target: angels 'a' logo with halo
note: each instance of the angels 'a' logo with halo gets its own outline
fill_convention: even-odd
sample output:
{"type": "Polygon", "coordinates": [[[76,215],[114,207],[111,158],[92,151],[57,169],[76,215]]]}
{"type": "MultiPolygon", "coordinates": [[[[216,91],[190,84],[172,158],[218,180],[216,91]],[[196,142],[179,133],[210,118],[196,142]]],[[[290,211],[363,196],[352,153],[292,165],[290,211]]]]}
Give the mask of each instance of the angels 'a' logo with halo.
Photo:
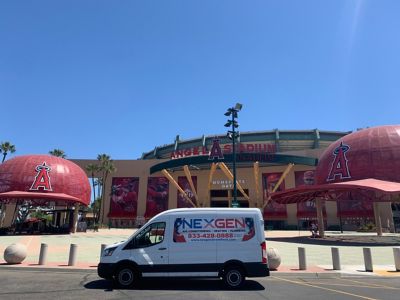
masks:
{"type": "Polygon", "coordinates": [[[46,191],[52,191],[51,183],[49,173],[51,171],[51,167],[47,165],[46,166],[46,162],[42,162],[44,163],[40,165],[37,165],[35,169],[37,173],[30,189],[29,190],[36,190],[42,189],[46,191]]]}
{"type": "Polygon", "coordinates": [[[344,179],[351,178],[350,172],[348,166],[348,161],[346,156],[346,152],[350,150],[350,146],[345,144],[342,141],[339,146],[333,151],[333,155],[335,156],[328,176],[327,181],[332,181],[336,179],[336,177],[339,179],[344,179]]]}
{"type": "Polygon", "coordinates": [[[221,141],[217,138],[216,137],[213,141],[213,144],[210,151],[208,160],[221,159],[219,160],[224,159],[224,156],[221,148],[220,145],[219,141],[221,141]]]}

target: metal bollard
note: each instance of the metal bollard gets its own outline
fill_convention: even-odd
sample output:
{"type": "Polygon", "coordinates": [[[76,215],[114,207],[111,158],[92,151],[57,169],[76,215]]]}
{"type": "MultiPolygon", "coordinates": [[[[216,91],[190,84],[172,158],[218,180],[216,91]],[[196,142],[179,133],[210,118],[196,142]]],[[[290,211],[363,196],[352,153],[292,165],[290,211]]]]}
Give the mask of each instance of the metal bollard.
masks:
{"type": "Polygon", "coordinates": [[[45,265],[47,259],[47,255],[48,245],[44,243],[42,243],[40,249],[39,260],[38,265],[45,265]]]}
{"type": "Polygon", "coordinates": [[[101,244],[101,248],[100,257],[100,259],[102,255],[104,251],[104,249],[105,249],[107,245],[105,244],[101,244]]]}
{"type": "Polygon", "coordinates": [[[77,247],[79,247],[75,244],[71,244],[70,247],[69,257],[68,266],[74,266],[76,264],[77,254],[77,247]]]}
{"type": "Polygon", "coordinates": [[[393,252],[394,256],[395,264],[396,271],[400,271],[400,248],[396,247],[398,248],[393,248],[393,252]]]}
{"type": "Polygon", "coordinates": [[[331,248],[332,258],[333,270],[341,270],[341,265],[339,252],[339,248],[333,247],[331,248]]]}
{"type": "Polygon", "coordinates": [[[365,267],[365,271],[368,272],[373,272],[373,264],[372,260],[371,249],[369,248],[363,248],[363,252],[365,267]]]}
{"type": "Polygon", "coordinates": [[[306,270],[307,268],[306,257],[306,253],[305,248],[301,247],[298,248],[299,264],[299,270],[306,270]]]}

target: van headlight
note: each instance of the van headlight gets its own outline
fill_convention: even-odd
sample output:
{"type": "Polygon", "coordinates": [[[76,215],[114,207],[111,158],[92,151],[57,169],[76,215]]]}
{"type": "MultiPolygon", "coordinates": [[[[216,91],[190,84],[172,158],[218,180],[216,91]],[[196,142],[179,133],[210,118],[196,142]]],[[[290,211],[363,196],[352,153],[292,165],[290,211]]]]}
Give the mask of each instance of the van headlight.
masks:
{"type": "Polygon", "coordinates": [[[117,247],[113,247],[109,248],[106,248],[103,253],[104,256],[111,256],[117,247]]]}

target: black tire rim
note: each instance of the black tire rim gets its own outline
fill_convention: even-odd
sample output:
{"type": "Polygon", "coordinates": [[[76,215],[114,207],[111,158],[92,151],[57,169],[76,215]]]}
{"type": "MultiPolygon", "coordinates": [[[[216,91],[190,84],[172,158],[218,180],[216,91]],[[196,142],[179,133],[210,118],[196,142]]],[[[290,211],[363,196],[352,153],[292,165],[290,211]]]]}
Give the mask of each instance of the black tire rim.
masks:
{"type": "Polygon", "coordinates": [[[133,283],[134,279],[134,274],[132,270],[128,268],[124,268],[126,269],[122,269],[118,274],[118,282],[123,286],[129,286],[133,283]]]}
{"type": "Polygon", "coordinates": [[[228,282],[229,286],[236,287],[240,285],[242,280],[242,275],[240,271],[236,270],[229,270],[227,276],[227,284],[228,282]]]}

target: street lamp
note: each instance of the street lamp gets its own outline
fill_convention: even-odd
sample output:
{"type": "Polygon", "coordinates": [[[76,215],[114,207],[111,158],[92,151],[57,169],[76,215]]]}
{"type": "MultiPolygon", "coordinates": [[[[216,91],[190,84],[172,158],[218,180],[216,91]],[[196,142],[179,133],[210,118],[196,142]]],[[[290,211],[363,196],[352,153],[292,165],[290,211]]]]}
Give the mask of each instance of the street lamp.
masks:
{"type": "Polygon", "coordinates": [[[239,204],[237,200],[237,190],[236,169],[236,139],[239,135],[239,132],[235,131],[236,130],[234,129],[239,127],[239,125],[235,119],[238,117],[238,113],[242,108],[242,104],[238,103],[236,103],[235,107],[229,108],[228,109],[226,113],[224,115],[229,117],[230,115],[232,119],[228,119],[227,123],[223,126],[227,127],[231,127],[231,131],[229,129],[227,134],[228,138],[232,139],[232,149],[233,159],[232,157],[233,165],[233,179],[234,189],[233,187],[234,194],[234,198],[232,203],[232,207],[239,207],[239,204]]]}

